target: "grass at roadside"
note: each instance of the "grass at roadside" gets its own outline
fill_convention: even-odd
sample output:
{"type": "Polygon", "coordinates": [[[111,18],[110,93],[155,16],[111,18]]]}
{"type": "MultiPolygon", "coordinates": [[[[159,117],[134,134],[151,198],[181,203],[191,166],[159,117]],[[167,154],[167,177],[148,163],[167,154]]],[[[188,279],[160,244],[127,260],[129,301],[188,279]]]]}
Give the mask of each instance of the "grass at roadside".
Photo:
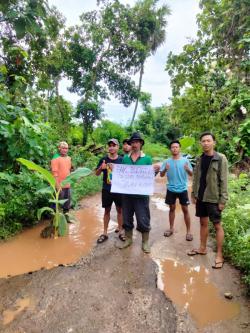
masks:
{"type": "Polygon", "coordinates": [[[249,294],[250,292],[250,177],[245,174],[241,174],[239,178],[231,179],[229,182],[229,199],[224,212],[223,213],[223,225],[225,234],[224,251],[224,255],[238,268],[243,272],[243,278],[247,285],[249,294]]]}

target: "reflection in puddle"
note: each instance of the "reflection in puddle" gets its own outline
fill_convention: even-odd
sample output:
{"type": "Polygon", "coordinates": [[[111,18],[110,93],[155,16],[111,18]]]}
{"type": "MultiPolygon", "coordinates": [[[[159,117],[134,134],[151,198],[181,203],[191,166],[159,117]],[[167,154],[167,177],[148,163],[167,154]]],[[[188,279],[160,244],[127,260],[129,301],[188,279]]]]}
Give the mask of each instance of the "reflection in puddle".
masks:
{"type": "Polygon", "coordinates": [[[160,268],[159,276],[160,276],[158,287],[163,290],[168,297],[177,305],[183,307],[188,310],[188,311],[196,322],[198,327],[203,327],[209,324],[223,320],[230,319],[239,314],[239,304],[231,301],[226,301],[220,296],[217,288],[213,284],[209,282],[209,271],[202,266],[190,267],[169,259],[167,260],[157,261],[160,268]]]}
{"type": "Polygon", "coordinates": [[[60,264],[69,264],[78,260],[81,256],[89,253],[96,239],[97,235],[102,227],[100,212],[96,207],[91,207],[89,208],[85,208],[76,212],[75,215],[78,220],[78,222],[74,224],[69,224],[69,235],[64,237],[44,239],[40,237],[40,231],[44,228],[44,224],[25,231],[16,237],[7,242],[0,245],[0,278],[10,276],[26,273],[44,268],[48,269],[57,266],[60,264]]]}
{"type": "Polygon", "coordinates": [[[15,310],[5,310],[3,313],[3,325],[6,325],[13,321],[18,314],[25,309],[31,306],[31,302],[29,298],[25,298],[23,299],[18,299],[15,304],[14,309],[15,310]]]}

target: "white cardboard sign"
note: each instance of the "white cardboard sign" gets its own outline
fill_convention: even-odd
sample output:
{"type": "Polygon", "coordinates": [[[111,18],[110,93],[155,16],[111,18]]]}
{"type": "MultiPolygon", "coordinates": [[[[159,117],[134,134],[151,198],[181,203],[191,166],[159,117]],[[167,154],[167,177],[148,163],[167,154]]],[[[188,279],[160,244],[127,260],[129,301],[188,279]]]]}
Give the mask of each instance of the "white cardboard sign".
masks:
{"type": "Polygon", "coordinates": [[[111,192],[116,193],[131,194],[148,195],[152,195],[154,192],[154,170],[152,165],[133,165],[117,164],[113,164],[112,177],[111,192]]]}

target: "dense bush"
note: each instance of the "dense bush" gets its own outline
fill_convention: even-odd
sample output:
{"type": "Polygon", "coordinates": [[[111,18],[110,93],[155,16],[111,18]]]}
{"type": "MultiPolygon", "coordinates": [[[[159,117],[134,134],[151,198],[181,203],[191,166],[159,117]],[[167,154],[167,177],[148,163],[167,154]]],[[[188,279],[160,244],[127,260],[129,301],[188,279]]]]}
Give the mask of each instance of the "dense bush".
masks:
{"type": "Polygon", "coordinates": [[[47,198],[43,195],[36,192],[40,189],[44,187],[44,182],[38,175],[30,173],[23,169],[19,174],[12,174],[5,172],[0,173],[0,203],[1,201],[0,210],[0,238],[5,238],[16,233],[21,230],[23,226],[33,224],[37,221],[37,217],[36,213],[38,208],[48,204],[47,198]]]}
{"type": "Polygon", "coordinates": [[[165,159],[169,156],[169,151],[167,147],[159,143],[151,143],[146,137],[145,144],[143,147],[143,152],[146,154],[151,156],[153,160],[161,161],[165,159]]]}
{"type": "Polygon", "coordinates": [[[244,279],[248,286],[250,293],[250,203],[250,178],[243,174],[242,174],[236,179],[231,179],[229,183],[229,200],[225,210],[223,213],[223,224],[225,235],[224,252],[225,256],[229,258],[233,264],[241,270],[244,275],[244,279]]]}
{"type": "Polygon", "coordinates": [[[88,150],[87,152],[86,148],[78,145],[76,146],[74,146],[70,147],[69,155],[71,156],[72,161],[72,165],[76,168],[80,166],[83,166],[92,156],[92,155],[88,150]]]}
{"type": "Polygon", "coordinates": [[[102,177],[98,177],[95,175],[91,175],[85,178],[84,178],[74,185],[72,189],[72,203],[74,207],[76,207],[79,200],[83,198],[84,196],[91,195],[101,190],[102,186],[102,177]]]}
{"type": "Polygon", "coordinates": [[[103,120],[100,124],[94,131],[92,135],[92,137],[96,143],[97,142],[106,145],[108,140],[111,138],[116,138],[120,143],[121,144],[124,139],[129,136],[125,129],[120,125],[116,123],[114,123],[108,120],[103,120]]]}

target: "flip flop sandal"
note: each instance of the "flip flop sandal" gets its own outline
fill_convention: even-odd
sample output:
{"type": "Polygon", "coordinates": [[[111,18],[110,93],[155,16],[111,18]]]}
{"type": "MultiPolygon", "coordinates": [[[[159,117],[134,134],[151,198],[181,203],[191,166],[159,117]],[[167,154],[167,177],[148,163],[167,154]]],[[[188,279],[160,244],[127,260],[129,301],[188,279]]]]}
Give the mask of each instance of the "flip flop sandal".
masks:
{"type": "Polygon", "coordinates": [[[124,242],[126,239],[125,235],[121,234],[119,234],[119,239],[124,242]]]}
{"type": "Polygon", "coordinates": [[[186,241],[192,241],[193,239],[193,235],[188,233],[187,235],[186,233],[186,241]]]}
{"type": "Polygon", "coordinates": [[[208,253],[204,252],[206,253],[201,252],[197,251],[199,250],[193,249],[186,254],[190,256],[201,255],[205,255],[208,253]]]}
{"type": "Polygon", "coordinates": [[[108,236],[104,234],[102,234],[102,236],[101,234],[97,240],[98,245],[99,244],[105,242],[108,238],[108,236]]]}
{"type": "Polygon", "coordinates": [[[164,236],[167,237],[171,237],[169,236],[173,235],[173,231],[172,230],[168,230],[164,232],[164,236]]]}
{"type": "Polygon", "coordinates": [[[223,267],[224,263],[224,261],[216,262],[216,260],[213,266],[212,264],[212,268],[215,269],[221,269],[223,267]]]}

